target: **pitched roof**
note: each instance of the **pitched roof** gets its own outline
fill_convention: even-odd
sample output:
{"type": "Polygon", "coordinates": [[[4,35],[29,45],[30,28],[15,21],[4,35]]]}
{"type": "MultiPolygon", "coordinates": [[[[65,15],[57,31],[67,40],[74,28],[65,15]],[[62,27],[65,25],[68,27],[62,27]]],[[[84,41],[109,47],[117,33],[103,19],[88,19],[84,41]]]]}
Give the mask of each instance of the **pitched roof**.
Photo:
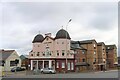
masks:
{"type": "Polygon", "coordinates": [[[93,40],[87,40],[79,41],[81,45],[82,44],[90,44],[94,41],[97,43],[95,39],[91,39],[93,40]]]}
{"type": "Polygon", "coordinates": [[[103,42],[98,42],[97,44],[98,46],[102,46],[102,43],[105,47],[105,43],[103,42]]]}
{"type": "Polygon", "coordinates": [[[54,40],[54,38],[49,36],[46,36],[43,40],[43,41],[48,37],[53,40],[54,40]]]}
{"type": "Polygon", "coordinates": [[[2,60],[6,60],[15,50],[0,50],[0,54],[2,54],[2,60]]]}
{"type": "Polygon", "coordinates": [[[79,49],[84,50],[86,49],[81,46],[80,45],[79,41],[71,41],[71,47],[70,45],[71,49],[79,49]]]}
{"type": "Polygon", "coordinates": [[[109,50],[113,49],[117,49],[116,45],[115,44],[113,45],[106,45],[106,49],[109,50]]]}
{"type": "Polygon", "coordinates": [[[22,55],[20,56],[21,60],[27,59],[28,57],[28,55],[22,55]]]}

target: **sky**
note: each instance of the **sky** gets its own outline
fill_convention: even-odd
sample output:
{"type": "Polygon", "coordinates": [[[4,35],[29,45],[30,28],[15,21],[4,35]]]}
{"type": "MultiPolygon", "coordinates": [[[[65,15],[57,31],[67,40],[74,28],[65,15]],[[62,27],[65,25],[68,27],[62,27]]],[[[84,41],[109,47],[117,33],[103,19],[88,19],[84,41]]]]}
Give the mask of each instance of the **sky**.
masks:
{"type": "Polygon", "coordinates": [[[52,33],[52,37],[56,37],[55,36],[58,30],[60,30],[63,25],[63,29],[66,29],[66,26],[70,18],[71,19],[73,20],[68,24],[67,29],[68,32],[72,40],[76,40],[78,41],[95,39],[98,42],[105,42],[106,45],[112,44],[116,44],[118,48],[118,3],[116,2],[46,2],[10,2],[6,0],[0,4],[0,12],[1,10],[0,17],[0,28],[1,26],[0,35],[0,45],[0,49],[13,49],[17,51],[19,55],[24,54],[24,55],[29,54],[29,53],[32,49],[32,41],[36,35],[40,32],[43,36],[47,33],[52,33]]]}

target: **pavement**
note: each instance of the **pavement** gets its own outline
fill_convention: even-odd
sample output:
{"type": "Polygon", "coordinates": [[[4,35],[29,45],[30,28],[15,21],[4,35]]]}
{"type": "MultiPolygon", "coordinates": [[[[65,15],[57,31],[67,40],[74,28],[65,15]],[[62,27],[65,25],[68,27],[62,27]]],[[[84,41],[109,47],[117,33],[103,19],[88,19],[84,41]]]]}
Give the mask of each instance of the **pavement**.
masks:
{"type": "Polygon", "coordinates": [[[82,73],[78,72],[80,73],[76,72],[63,73],[51,74],[42,74],[40,73],[36,74],[31,71],[27,71],[15,72],[17,73],[13,72],[8,72],[4,73],[7,75],[3,78],[118,78],[118,70],[111,70],[107,71],[104,71],[106,72],[102,71],[90,72],[84,72],[82,73]]]}

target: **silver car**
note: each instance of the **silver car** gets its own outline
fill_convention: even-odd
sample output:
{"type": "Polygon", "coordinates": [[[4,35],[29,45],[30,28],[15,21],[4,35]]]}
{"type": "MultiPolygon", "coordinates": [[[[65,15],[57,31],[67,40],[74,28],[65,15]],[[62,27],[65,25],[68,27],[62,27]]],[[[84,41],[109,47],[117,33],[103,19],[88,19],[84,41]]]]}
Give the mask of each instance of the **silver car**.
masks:
{"type": "Polygon", "coordinates": [[[41,68],[41,73],[50,73],[50,74],[54,73],[55,75],[56,71],[52,68],[43,68],[42,70],[41,68]]]}

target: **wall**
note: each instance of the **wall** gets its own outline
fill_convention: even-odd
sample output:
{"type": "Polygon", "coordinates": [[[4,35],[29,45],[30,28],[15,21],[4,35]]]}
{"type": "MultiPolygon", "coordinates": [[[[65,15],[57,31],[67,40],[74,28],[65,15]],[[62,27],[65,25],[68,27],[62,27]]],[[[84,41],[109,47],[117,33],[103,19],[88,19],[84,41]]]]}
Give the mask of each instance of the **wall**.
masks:
{"type": "Polygon", "coordinates": [[[19,56],[15,50],[6,60],[5,63],[5,71],[10,71],[11,69],[12,68],[16,66],[14,66],[10,67],[10,61],[15,61],[15,59],[18,59],[19,60],[19,64],[17,66],[21,67],[21,60],[19,56]]]}

